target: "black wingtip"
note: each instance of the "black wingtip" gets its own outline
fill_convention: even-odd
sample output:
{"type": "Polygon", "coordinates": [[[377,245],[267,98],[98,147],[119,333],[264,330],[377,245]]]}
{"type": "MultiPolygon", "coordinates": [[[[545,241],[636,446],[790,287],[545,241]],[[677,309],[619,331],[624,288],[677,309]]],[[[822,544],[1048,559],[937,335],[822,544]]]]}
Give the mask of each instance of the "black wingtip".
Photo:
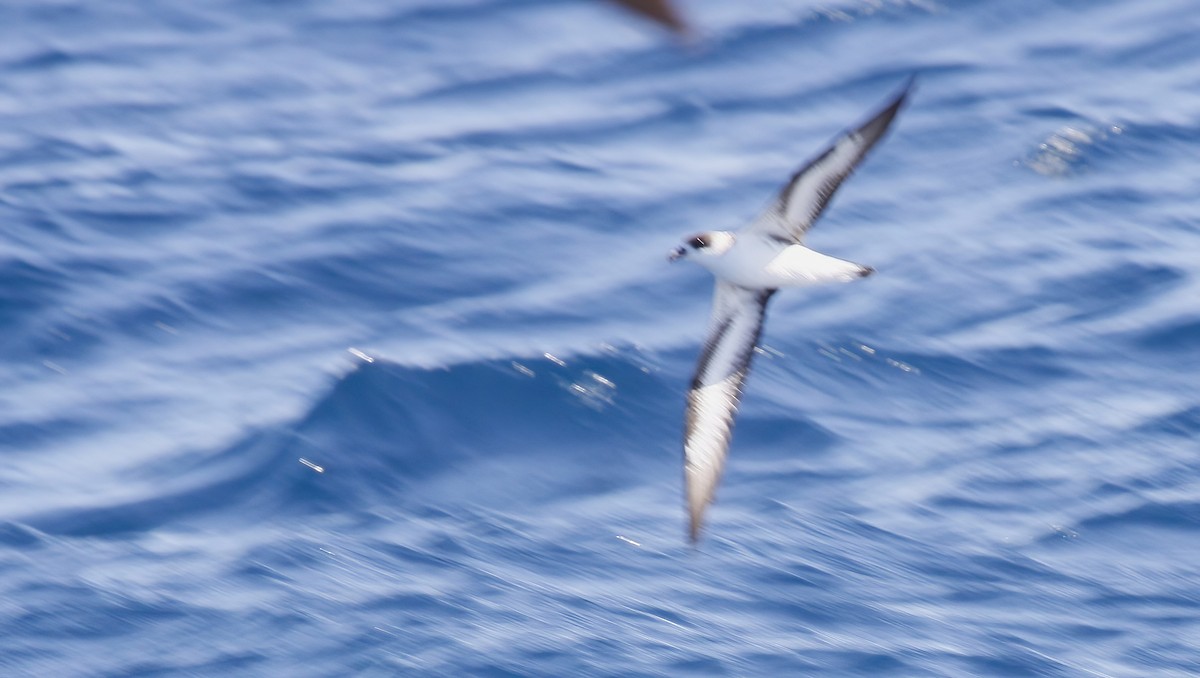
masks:
{"type": "Polygon", "coordinates": [[[912,73],[905,79],[903,83],[887,101],[887,102],[872,119],[883,117],[893,117],[900,108],[905,105],[910,97],[917,90],[916,83],[917,73],[912,73]]]}
{"type": "Polygon", "coordinates": [[[909,76],[896,94],[876,113],[855,131],[869,139],[869,145],[873,146],[876,141],[884,135],[901,108],[906,105],[909,98],[916,89],[916,74],[914,73],[909,76]]]}
{"type": "Polygon", "coordinates": [[[899,109],[905,105],[917,88],[916,83],[917,73],[912,73],[906,79],[888,105],[884,107],[883,111],[889,113],[889,119],[894,116],[899,109]]]}
{"type": "Polygon", "coordinates": [[[918,88],[917,79],[917,73],[914,72],[909,75],[902,86],[899,97],[902,101],[906,101],[911,95],[915,93],[918,88]]]}
{"type": "Polygon", "coordinates": [[[890,103],[883,110],[890,113],[889,119],[895,115],[908,101],[917,89],[917,73],[913,72],[906,79],[892,99],[890,103]]]}

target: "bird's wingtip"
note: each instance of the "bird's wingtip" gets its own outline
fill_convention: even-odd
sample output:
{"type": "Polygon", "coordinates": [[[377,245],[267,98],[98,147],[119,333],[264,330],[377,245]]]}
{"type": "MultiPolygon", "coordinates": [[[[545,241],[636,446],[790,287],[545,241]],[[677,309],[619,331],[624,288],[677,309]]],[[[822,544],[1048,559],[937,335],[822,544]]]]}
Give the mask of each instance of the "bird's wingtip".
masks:
{"type": "Polygon", "coordinates": [[[898,89],[893,99],[893,103],[890,108],[898,109],[904,105],[917,89],[917,83],[918,73],[912,72],[906,78],[898,89]]]}
{"type": "Polygon", "coordinates": [[[702,532],[704,513],[706,506],[705,502],[696,502],[690,495],[688,498],[688,529],[687,534],[689,545],[694,547],[697,546],[702,532]]]}

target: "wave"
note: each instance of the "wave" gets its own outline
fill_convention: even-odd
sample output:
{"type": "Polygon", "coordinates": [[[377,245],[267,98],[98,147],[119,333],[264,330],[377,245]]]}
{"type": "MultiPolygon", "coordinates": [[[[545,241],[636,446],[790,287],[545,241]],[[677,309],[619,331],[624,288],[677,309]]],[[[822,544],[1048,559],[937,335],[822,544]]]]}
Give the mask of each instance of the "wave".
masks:
{"type": "Polygon", "coordinates": [[[666,477],[665,465],[675,465],[681,392],[644,362],[611,353],[566,361],[551,357],[527,362],[492,360],[435,369],[415,368],[378,360],[362,363],[342,377],[298,421],[251,432],[229,446],[188,465],[175,461],[143,469],[144,479],[162,488],[153,494],[108,505],[53,511],[26,520],[34,528],[54,534],[106,535],[149,530],[164,524],[226,519],[271,521],[334,512],[356,514],[435,505],[544,506],[561,499],[600,494],[635,483],[646,472],[666,477]]]}

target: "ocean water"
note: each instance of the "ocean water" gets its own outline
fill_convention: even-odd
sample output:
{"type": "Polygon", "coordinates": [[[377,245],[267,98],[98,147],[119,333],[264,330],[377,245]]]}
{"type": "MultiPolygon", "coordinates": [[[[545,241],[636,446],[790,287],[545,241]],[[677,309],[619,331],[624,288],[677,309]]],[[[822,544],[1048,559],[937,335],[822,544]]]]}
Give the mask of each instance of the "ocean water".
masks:
{"type": "Polygon", "coordinates": [[[0,2],[0,676],[1197,676],[1200,665],[1200,12],[1187,0],[810,0],[679,3],[697,30],[685,44],[605,3],[576,0],[115,1],[0,2]],[[682,399],[706,325],[712,282],[700,268],[664,261],[683,234],[738,226],[754,216],[791,171],[916,73],[919,87],[889,136],[843,188],[808,243],[879,270],[860,283],[777,294],[741,412],[724,481],[699,547],[687,546],[680,484],[682,399]]]}

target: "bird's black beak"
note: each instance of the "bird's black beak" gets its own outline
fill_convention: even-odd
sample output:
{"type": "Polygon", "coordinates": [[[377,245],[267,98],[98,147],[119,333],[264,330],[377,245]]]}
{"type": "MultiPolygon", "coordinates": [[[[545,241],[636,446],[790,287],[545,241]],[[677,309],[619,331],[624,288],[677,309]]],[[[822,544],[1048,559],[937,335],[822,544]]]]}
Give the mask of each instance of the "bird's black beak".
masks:
{"type": "Polygon", "coordinates": [[[674,262],[683,257],[686,256],[686,250],[683,246],[679,246],[673,250],[668,256],[668,262],[674,262]]]}

